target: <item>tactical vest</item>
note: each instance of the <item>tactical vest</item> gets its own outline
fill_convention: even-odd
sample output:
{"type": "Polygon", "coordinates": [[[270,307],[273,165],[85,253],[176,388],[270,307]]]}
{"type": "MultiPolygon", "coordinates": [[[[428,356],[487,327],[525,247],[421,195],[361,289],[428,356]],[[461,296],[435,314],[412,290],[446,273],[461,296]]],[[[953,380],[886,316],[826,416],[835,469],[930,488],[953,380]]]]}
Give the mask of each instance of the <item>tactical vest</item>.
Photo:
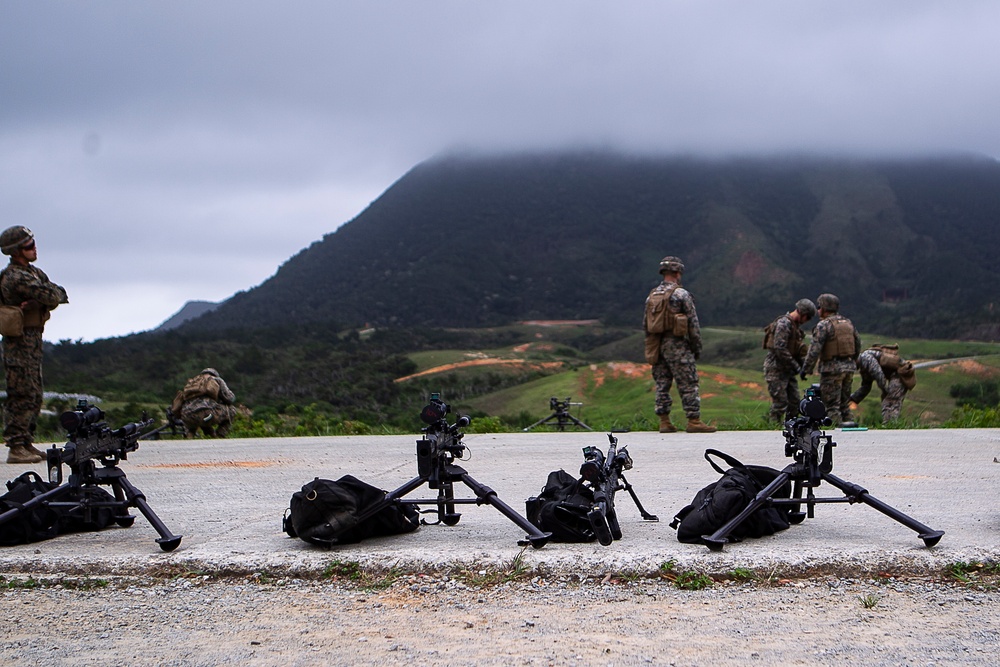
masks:
{"type": "Polygon", "coordinates": [[[847,357],[854,358],[856,354],[854,334],[855,330],[852,323],[847,319],[839,315],[832,315],[829,319],[833,328],[833,335],[827,339],[822,349],[821,358],[824,362],[838,357],[847,357]]]}
{"type": "MultiPolygon", "coordinates": [[[[805,334],[799,326],[793,322],[792,336],[788,343],[788,351],[794,358],[798,359],[804,356],[802,346],[805,334]]],[[[770,350],[774,348],[774,334],[778,321],[787,315],[777,318],[764,328],[763,349],[770,350]]]]}
{"type": "Polygon", "coordinates": [[[215,377],[208,374],[200,374],[189,379],[182,390],[177,393],[171,405],[171,412],[179,416],[183,404],[190,400],[205,396],[217,402],[221,388],[218,381],[215,377]]]}
{"type": "Polygon", "coordinates": [[[673,335],[675,327],[677,314],[673,313],[669,307],[669,299],[680,286],[675,284],[663,292],[653,291],[646,301],[646,311],[645,315],[647,332],[656,334],[669,333],[673,335]]]}
{"type": "Polygon", "coordinates": [[[882,344],[874,344],[870,348],[879,352],[878,362],[885,374],[889,375],[897,371],[902,361],[899,355],[897,344],[888,345],[882,344]]]}

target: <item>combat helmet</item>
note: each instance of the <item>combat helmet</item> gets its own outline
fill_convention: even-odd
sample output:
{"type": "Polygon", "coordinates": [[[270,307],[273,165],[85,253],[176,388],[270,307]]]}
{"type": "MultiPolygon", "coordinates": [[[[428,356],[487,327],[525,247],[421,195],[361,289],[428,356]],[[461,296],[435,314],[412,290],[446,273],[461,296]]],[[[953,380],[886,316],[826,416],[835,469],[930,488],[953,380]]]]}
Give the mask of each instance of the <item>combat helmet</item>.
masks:
{"type": "Polygon", "coordinates": [[[32,231],[26,227],[18,225],[5,229],[0,235],[0,251],[5,255],[14,255],[18,249],[32,241],[34,238],[32,231]]]}
{"type": "Polygon", "coordinates": [[[216,377],[221,377],[218,371],[213,368],[209,367],[202,370],[199,374],[203,374],[210,375],[216,377]]]}
{"type": "Polygon", "coordinates": [[[668,272],[683,274],[684,270],[684,266],[680,258],[673,256],[665,256],[660,262],[659,267],[659,271],[661,274],[668,272]]]}
{"type": "Polygon", "coordinates": [[[819,296],[816,303],[820,309],[822,309],[828,312],[835,313],[839,311],[839,298],[835,295],[826,293],[819,296]]]}
{"type": "Polygon", "coordinates": [[[795,303],[795,310],[807,316],[807,319],[811,319],[815,317],[817,313],[816,305],[810,299],[801,299],[795,303]]]}

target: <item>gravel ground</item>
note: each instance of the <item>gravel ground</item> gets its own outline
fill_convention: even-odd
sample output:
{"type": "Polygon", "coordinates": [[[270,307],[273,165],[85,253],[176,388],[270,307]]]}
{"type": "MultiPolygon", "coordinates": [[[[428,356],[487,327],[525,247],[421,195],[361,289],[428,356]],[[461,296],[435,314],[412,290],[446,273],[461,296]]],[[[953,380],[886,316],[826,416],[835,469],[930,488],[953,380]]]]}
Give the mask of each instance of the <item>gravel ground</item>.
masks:
{"type": "Polygon", "coordinates": [[[375,582],[271,580],[264,576],[217,579],[195,574],[174,578],[101,578],[7,575],[1,597],[8,623],[0,640],[0,665],[359,665],[403,663],[417,665],[870,665],[997,665],[1000,642],[1000,600],[995,581],[974,586],[936,578],[855,579],[832,577],[764,582],[722,581],[700,590],[684,590],[664,579],[577,578],[573,575],[531,576],[511,582],[483,584],[471,577],[413,574],[375,582]]]}

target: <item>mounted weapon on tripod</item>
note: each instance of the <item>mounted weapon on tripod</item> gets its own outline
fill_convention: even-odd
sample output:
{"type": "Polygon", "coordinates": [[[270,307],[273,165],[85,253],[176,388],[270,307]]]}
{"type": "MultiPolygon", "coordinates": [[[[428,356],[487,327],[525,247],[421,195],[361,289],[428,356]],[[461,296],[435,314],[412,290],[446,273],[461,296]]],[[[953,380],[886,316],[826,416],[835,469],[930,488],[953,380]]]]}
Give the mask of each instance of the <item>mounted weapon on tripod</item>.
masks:
{"type": "Polygon", "coordinates": [[[609,445],[606,457],[600,449],[590,446],[583,448],[585,460],[580,469],[581,484],[592,491],[594,500],[593,505],[587,515],[599,543],[606,546],[623,537],[617,517],[614,501],[615,493],[621,489],[628,492],[644,520],[654,522],[658,521],[658,517],[647,512],[641,504],[631,484],[625,479],[623,471],[632,469],[633,462],[625,446],[618,450],[618,440],[613,434],[608,433],[609,445]]]}
{"type": "Polygon", "coordinates": [[[358,515],[357,522],[361,523],[393,503],[418,505],[423,504],[435,504],[438,520],[433,523],[453,526],[459,522],[462,514],[455,512],[457,504],[490,504],[527,533],[526,539],[518,541],[519,546],[529,544],[535,548],[542,548],[552,535],[540,530],[499,498],[494,490],[473,479],[465,469],[455,464],[455,460],[461,460],[466,448],[462,441],[464,435],[460,430],[472,421],[468,416],[460,416],[452,425],[445,419],[451,407],[440,399],[439,394],[433,393],[428,404],[420,413],[420,418],[427,426],[422,429],[423,437],[417,441],[417,476],[399,488],[386,494],[384,499],[367,507],[358,515]],[[438,492],[436,498],[422,500],[403,497],[425,484],[438,492]],[[454,482],[462,482],[475,493],[476,498],[455,498],[454,482]]]}
{"type": "Polygon", "coordinates": [[[550,397],[550,409],[553,412],[549,416],[538,421],[523,429],[526,432],[538,426],[543,425],[555,420],[554,426],[560,431],[564,431],[567,426],[574,425],[589,431],[594,430],[577,418],[570,414],[570,410],[571,406],[582,406],[583,402],[572,402],[568,396],[563,402],[556,397],[550,397]]]}
{"type": "Polygon", "coordinates": [[[789,507],[789,521],[794,524],[801,523],[806,517],[813,518],[815,505],[822,503],[864,503],[917,532],[926,547],[934,547],[945,532],[934,530],[872,496],[862,487],[833,475],[833,448],[837,445],[821,427],[832,425],[826,407],[819,397],[819,385],[811,385],[799,405],[800,416],[785,422],[783,434],[785,438],[785,456],[795,459],[737,515],[711,535],[701,538],[712,551],[722,551],[731,532],[759,508],[765,505],[789,507]],[[824,480],[844,493],[844,497],[818,498],[813,492],[824,480]],[[792,498],[774,497],[778,490],[790,480],[793,484],[792,498]],[[801,511],[802,504],[806,504],[806,512],[801,511]],[[803,488],[807,493],[803,499],[803,488]]]}
{"type": "Polygon", "coordinates": [[[129,453],[137,450],[142,430],[153,423],[143,415],[143,421],[128,424],[113,430],[104,421],[104,412],[81,399],[75,411],[63,412],[59,422],[68,433],[68,442],[61,448],[53,445],[46,453],[49,484],[53,488],[0,515],[1,524],[41,507],[48,508],[63,518],[81,520],[86,525],[102,525],[96,518],[109,513],[112,521],[123,528],[132,526],[136,517],[129,514],[128,508],[137,507],[161,537],[156,540],[163,551],[172,551],[180,544],[182,536],[173,535],[149,506],[143,493],[130,483],[118,465],[129,453]],[[70,474],[63,484],[63,465],[69,466],[70,474]],[[114,495],[107,493],[100,486],[110,486],[114,495]]]}

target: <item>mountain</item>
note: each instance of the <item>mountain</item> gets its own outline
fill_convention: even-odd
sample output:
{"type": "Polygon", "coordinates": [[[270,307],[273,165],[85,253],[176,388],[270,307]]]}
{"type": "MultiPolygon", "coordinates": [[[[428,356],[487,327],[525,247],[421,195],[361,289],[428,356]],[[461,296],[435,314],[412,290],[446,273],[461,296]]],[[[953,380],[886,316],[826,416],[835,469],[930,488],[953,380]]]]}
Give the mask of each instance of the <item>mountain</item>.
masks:
{"type": "Polygon", "coordinates": [[[975,155],[890,161],[802,158],[701,159],[678,157],[642,157],[603,153],[565,153],[547,155],[449,156],[418,164],[354,219],[291,258],[261,286],[237,294],[211,312],[182,326],[205,332],[257,327],[264,323],[335,323],[341,326],[410,327],[492,326],[527,319],[599,319],[610,325],[639,325],[644,297],[658,281],[657,264],[663,255],[680,255],[687,267],[683,283],[695,296],[702,325],[764,325],[800,298],[831,292],[841,297],[842,311],[864,331],[896,336],[998,338],[1000,326],[995,307],[1000,301],[1000,164],[975,155]]]}
{"type": "Polygon", "coordinates": [[[188,321],[199,317],[205,313],[213,310],[219,306],[219,303],[203,301],[189,301],[177,312],[152,331],[167,331],[175,328],[188,321]]]}

